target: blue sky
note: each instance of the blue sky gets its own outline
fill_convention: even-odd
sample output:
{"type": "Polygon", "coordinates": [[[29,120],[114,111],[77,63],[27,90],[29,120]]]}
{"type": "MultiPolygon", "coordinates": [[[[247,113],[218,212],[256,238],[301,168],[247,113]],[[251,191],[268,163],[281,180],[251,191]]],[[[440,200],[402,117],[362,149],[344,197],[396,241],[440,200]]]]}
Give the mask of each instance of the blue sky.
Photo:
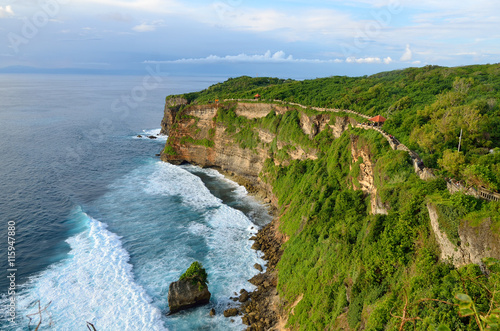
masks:
{"type": "Polygon", "coordinates": [[[24,0],[0,1],[0,68],[12,66],[29,66],[39,68],[69,68],[83,70],[128,73],[144,73],[148,66],[173,75],[210,75],[233,76],[245,74],[252,76],[277,76],[287,78],[310,78],[334,75],[361,75],[407,67],[434,64],[448,66],[500,62],[500,2],[491,0],[460,1],[452,0],[358,0],[350,1],[330,0],[294,1],[226,0],[217,1],[145,0],[24,0]]]}

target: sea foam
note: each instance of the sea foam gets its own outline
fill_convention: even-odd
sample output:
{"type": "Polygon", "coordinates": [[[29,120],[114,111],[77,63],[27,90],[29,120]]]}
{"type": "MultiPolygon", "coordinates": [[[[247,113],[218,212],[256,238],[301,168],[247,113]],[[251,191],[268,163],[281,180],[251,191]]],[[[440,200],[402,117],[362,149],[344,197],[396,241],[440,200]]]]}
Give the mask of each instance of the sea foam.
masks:
{"type": "Polygon", "coordinates": [[[152,129],[150,130],[142,130],[142,132],[137,135],[135,135],[131,138],[136,139],[140,139],[157,141],[161,141],[165,142],[168,138],[168,136],[166,135],[160,134],[161,130],[162,129],[152,129]],[[150,136],[154,136],[157,138],[155,139],[151,139],[147,138],[150,136]],[[139,138],[138,135],[142,136],[142,138],[139,138]]]}
{"type": "MultiPolygon", "coordinates": [[[[151,304],[151,298],[142,287],[135,283],[132,271],[132,265],[128,263],[130,257],[126,250],[122,247],[119,236],[107,230],[107,226],[84,213],[79,209],[72,215],[85,225],[86,230],[68,239],[67,243],[72,247],[68,258],[51,266],[29,282],[18,298],[19,315],[24,319],[23,324],[28,325],[25,315],[35,313],[38,309],[36,304],[39,299],[42,308],[48,306],[43,315],[43,326],[51,325],[51,329],[60,330],[86,329],[86,322],[90,322],[99,330],[166,330],[161,319],[161,311],[151,304]]],[[[38,317],[34,316],[33,322],[38,323],[38,317]]]]}

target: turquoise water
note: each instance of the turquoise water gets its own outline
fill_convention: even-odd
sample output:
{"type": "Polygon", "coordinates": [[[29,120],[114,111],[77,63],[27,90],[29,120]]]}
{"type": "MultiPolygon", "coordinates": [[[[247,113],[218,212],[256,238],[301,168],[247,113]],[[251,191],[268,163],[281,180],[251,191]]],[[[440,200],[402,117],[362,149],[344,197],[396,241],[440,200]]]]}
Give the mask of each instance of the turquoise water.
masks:
{"type": "MultiPolygon", "coordinates": [[[[137,134],[157,134],[163,111],[164,95],[199,89],[209,85],[216,79],[170,78],[127,113],[116,111],[112,104],[140,82],[140,77],[10,76],[1,78],[0,97],[4,105],[0,110],[0,125],[5,135],[1,142],[2,153],[0,182],[5,189],[1,194],[1,220],[16,220],[18,284],[16,324],[7,322],[3,311],[2,330],[26,330],[30,322],[26,315],[36,312],[38,303],[47,308],[43,313],[43,330],[85,330],[87,320],[99,330],[216,330],[243,329],[239,317],[232,322],[222,316],[222,311],[234,303],[228,298],[241,288],[253,289],[247,280],[258,272],[251,266],[263,262],[258,252],[251,250],[248,238],[270,219],[265,208],[248,196],[244,188],[226,179],[213,170],[187,166],[175,166],[162,162],[155,156],[163,147],[166,137],[155,140],[136,138],[137,134]],[[207,269],[212,297],[209,305],[166,316],[168,287],[195,260],[200,260],[207,269]],[[216,308],[217,316],[213,319],[207,314],[211,308],[216,308]]],[[[2,280],[2,307],[6,307],[6,281],[2,280]]]]}

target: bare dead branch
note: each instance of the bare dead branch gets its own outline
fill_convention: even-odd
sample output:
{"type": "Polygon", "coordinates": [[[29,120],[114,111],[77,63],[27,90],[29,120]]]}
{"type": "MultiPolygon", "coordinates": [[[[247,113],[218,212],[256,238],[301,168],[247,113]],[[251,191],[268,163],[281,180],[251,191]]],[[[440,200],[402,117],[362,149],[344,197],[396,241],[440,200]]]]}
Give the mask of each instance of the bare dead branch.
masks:
{"type": "Polygon", "coordinates": [[[91,331],[97,331],[95,327],[92,323],[88,322],[85,322],[87,323],[87,328],[91,331]]]}

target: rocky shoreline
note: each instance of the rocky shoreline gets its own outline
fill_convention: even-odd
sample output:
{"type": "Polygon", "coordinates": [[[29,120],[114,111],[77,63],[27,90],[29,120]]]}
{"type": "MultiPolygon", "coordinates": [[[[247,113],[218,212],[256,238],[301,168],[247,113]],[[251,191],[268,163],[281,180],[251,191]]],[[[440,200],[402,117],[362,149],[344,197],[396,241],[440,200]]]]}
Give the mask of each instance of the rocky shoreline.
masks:
{"type": "Polygon", "coordinates": [[[282,253],[281,246],[285,238],[279,233],[278,228],[279,220],[276,216],[276,206],[270,202],[272,199],[267,197],[267,192],[257,187],[243,182],[233,174],[229,176],[232,180],[238,180],[240,185],[244,185],[251,194],[265,203],[270,205],[273,218],[271,222],[259,230],[257,234],[248,239],[254,241],[251,249],[260,250],[264,255],[263,259],[266,261],[266,269],[263,273],[260,264],[253,267],[262,272],[249,279],[249,282],[257,287],[254,291],[248,292],[242,288],[240,295],[236,298],[241,304],[239,307],[226,310],[224,315],[231,316],[241,315],[243,324],[247,325],[247,331],[268,330],[280,330],[276,327],[283,316],[283,307],[285,304],[279,296],[277,289],[278,274],[276,267],[281,257],[282,253]]]}
{"type": "Polygon", "coordinates": [[[269,212],[274,219],[258,231],[256,235],[248,239],[254,241],[252,249],[259,250],[264,254],[263,258],[266,262],[266,269],[263,273],[263,267],[257,264],[252,267],[262,272],[249,279],[249,282],[258,288],[251,292],[241,289],[239,296],[231,297],[232,300],[240,302],[240,306],[230,308],[224,311],[224,316],[228,317],[241,316],[243,324],[247,325],[246,331],[269,330],[283,330],[278,326],[285,315],[283,309],[285,304],[279,296],[277,289],[278,274],[276,267],[282,255],[281,245],[287,240],[278,230],[279,223],[277,203],[277,199],[272,193],[272,189],[258,179],[242,176],[230,171],[226,171],[218,167],[211,167],[230,179],[245,187],[248,193],[269,207],[269,212]]]}
{"type": "MultiPolygon", "coordinates": [[[[277,222],[276,217],[273,221],[258,231],[256,235],[249,239],[254,241],[252,248],[263,252],[266,263],[266,271],[256,275],[248,281],[257,287],[254,291],[250,292],[242,289],[239,296],[231,299],[239,301],[241,305],[235,308],[230,308],[224,311],[224,316],[229,317],[241,315],[243,324],[247,325],[247,331],[268,330],[277,330],[276,327],[282,315],[282,308],[284,304],[280,298],[277,291],[277,273],[276,266],[282,255],[280,237],[276,236],[277,222]]],[[[260,271],[261,267],[258,265],[253,266],[260,271]]]]}
{"type": "Polygon", "coordinates": [[[240,308],[243,314],[242,318],[242,322],[248,326],[247,331],[274,329],[278,322],[282,313],[283,303],[279,296],[277,289],[278,274],[276,267],[282,255],[281,242],[276,235],[277,225],[278,220],[276,217],[273,221],[264,227],[251,239],[255,240],[252,248],[260,250],[264,253],[264,258],[267,262],[267,266],[266,271],[251,278],[249,282],[258,287],[253,292],[249,293],[250,300],[244,303],[240,308]]]}

